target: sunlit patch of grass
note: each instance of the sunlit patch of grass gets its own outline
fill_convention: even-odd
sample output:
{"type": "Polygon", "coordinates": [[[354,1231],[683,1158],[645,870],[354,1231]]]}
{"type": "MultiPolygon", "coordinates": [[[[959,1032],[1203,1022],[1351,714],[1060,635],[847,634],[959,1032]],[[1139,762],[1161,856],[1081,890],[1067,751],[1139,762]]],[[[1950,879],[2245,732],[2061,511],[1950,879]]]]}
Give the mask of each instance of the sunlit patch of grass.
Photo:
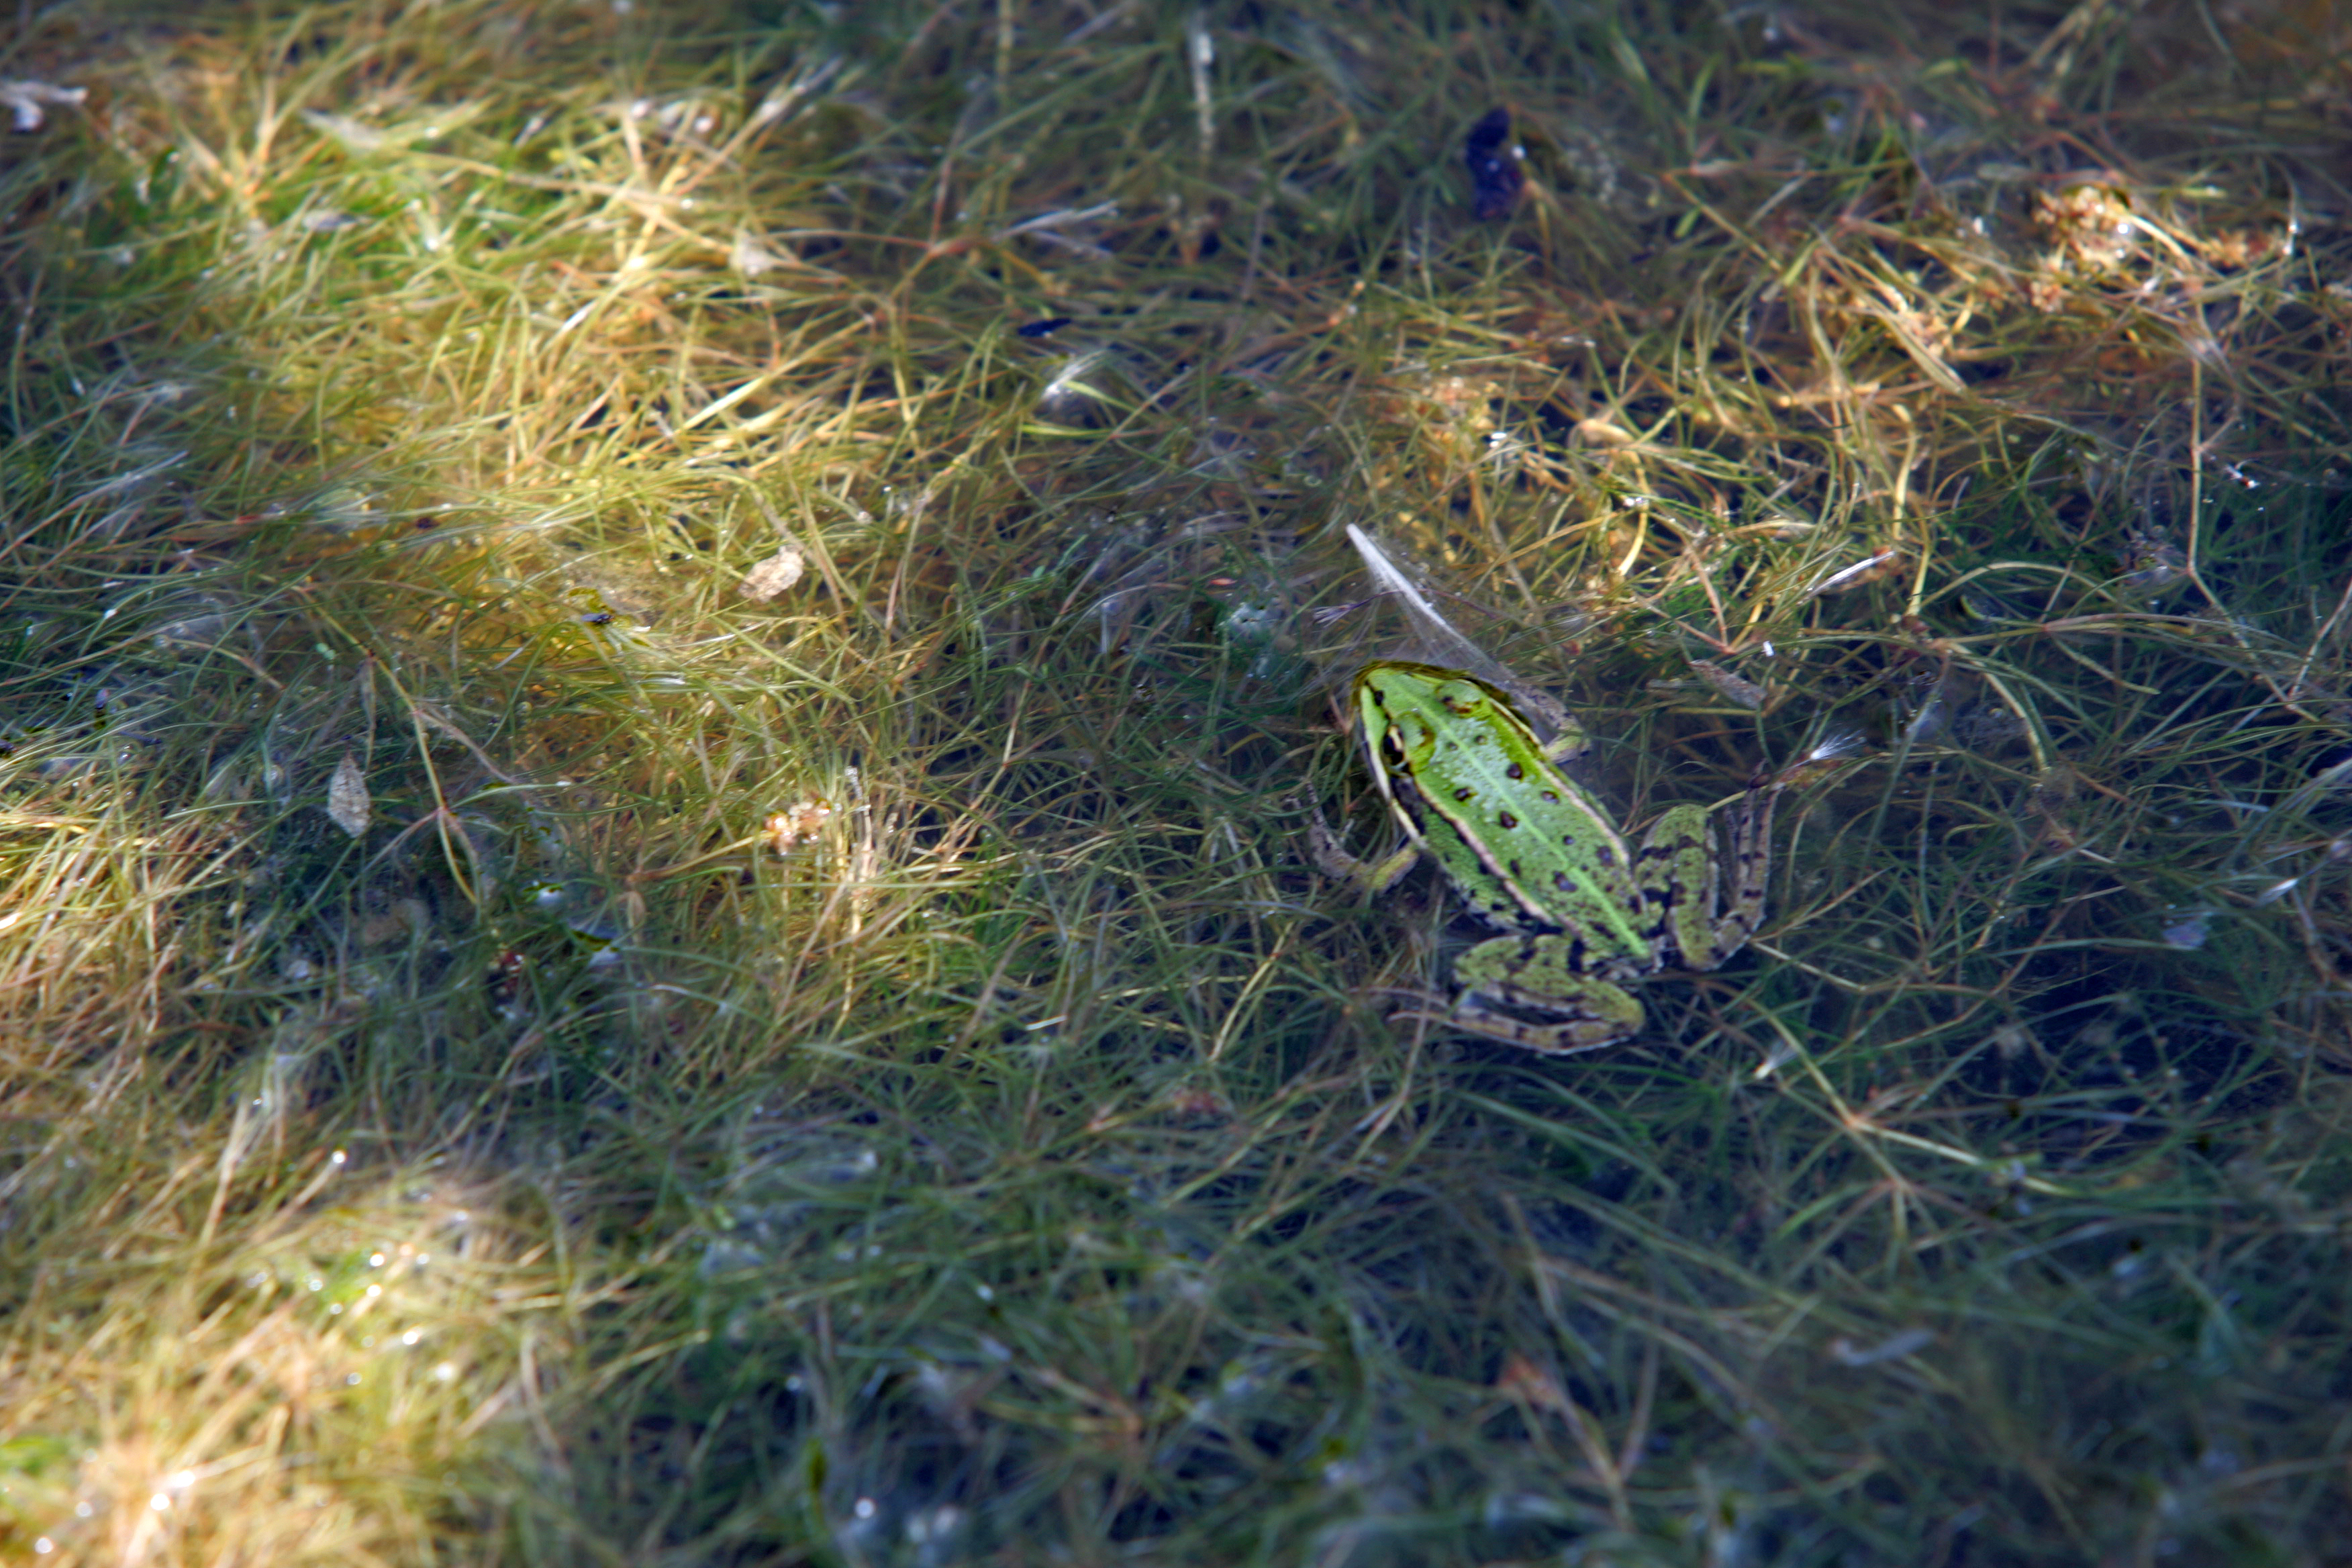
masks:
{"type": "Polygon", "coordinates": [[[425,1557],[481,1521],[480,1466],[545,1419],[541,1400],[592,1292],[543,1245],[538,1215],[501,1211],[496,1193],[372,1168],[364,1151],[324,1150],[299,1108],[310,1086],[296,1051],[320,1019],[281,1026],[272,1056],[234,1076],[256,1094],[198,1121],[145,1081],[130,1084],[76,1121],[49,1125],[46,1144],[11,1173],[10,1325],[0,1364],[9,1394],[4,1527],[14,1556],[59,1561],[396,1561],[425,1557]]]}
{"type": "Polygon", "coordinates": [[[2320,7],[1762,13],[868,6],[733,21],[470,5],[237,9],[87,37],[47,16],[5,69],[58,84],[0,181],[9,304],[0,552],[0,1548],[59,1562],[1412,1561],[2296,1561],[2341,1539],[2347,760],[2344,171],[2314,149],[2347,103],[2339,28],[2320,7]],[[1427,879],[1361,909],[1297,853],[1312,800],[1360,837],[1385,827],[1328,697],[1359,663],[1428,635],[1362,574],[1346,528],[1367,530],[1477,647],[1580,710],[1594,792],[1632,822],[1793,766],[1765,929],[1733,964],[1648,985],[1641,1040],[1564,1062],[1516,1055],[1440,1026],[1459,908],[1427,879]],[[1500,104],[1526,187],[1507,215],[1475,216],[1461,136],[1500,104]]]}

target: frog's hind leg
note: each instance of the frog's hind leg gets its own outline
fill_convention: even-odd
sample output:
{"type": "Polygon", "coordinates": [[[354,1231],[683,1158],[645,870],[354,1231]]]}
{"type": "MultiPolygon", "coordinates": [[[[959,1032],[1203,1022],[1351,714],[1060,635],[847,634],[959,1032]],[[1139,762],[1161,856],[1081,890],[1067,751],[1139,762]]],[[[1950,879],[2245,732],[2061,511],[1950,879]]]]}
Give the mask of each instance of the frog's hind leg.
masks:
{"type": "Polygon", "coordinates": [[[1634,878],[1650,917],[1649,938],[1677,954],[1684,968],[1713,970],[1745,945],[1761,920],[1769,859],[1769,837],[1778,788],[1754,787],[1730,813],[1730,844],[1719,858],[1710,813],[1691,804],[1671,807],[1650,827],[1635,854],[1634,878]]]}
{"type": "Polygon", "coordinates": [[[1547,1055],[1572,1054],[1612,1045],[1639,1034],[1645,1020],[1641,1002],[1625,990],[1584,973],[1586,955],[1580,936],[1545,933],[1531,937],[1498,937],[1475,946],[1456,959],[1453,974],[1462,992],[1453,1011],[1442,1020],[1466,1031],[1547,1055]],[[1501,1010],[1505,1005],[1535,1016],[1538,1022],[1501,1010]]]}

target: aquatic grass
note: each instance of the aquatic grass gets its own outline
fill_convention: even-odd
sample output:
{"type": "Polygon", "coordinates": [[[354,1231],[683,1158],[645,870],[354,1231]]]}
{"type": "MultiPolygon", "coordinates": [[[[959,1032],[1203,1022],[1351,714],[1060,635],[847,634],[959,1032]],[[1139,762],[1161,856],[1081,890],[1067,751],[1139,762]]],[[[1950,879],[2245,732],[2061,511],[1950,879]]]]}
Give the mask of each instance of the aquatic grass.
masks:
{"type": "Polygon", "coordinates": [[[42,18],[5,69],[93,89],[85,111],[53,106],[5,174],[6,405],[1,973],[0,1542],[39,1561],[2302,1561],[2342,1536],[2345,639],[2341,167],[2316,147],[2346,89],[2320,14],[2096,9],[1731,18],[1688,11],[854,9],[778,18],[463,5],[42,18]],[[1791,769],[1768,924],[1732,965],[1647,986],[1642,1040],[1560,1062],[1479,1045],[1420,1018],[1468,933],[1428,879],[1365,909],[1297,853],[1312,802],[1363,841],[1385,832],[1328,694],[1416,628],[1362,576],[1346,526],[1366,528],[1477,645],[1584,719],[1591,787],[1631,820],[1791,769]],[[1472,218],[1460,135],[1506,104],[1529,187],[1507,223],[1472,218]],[[790,559],[800,578],[762,597],[746,574],[790,559]]]}

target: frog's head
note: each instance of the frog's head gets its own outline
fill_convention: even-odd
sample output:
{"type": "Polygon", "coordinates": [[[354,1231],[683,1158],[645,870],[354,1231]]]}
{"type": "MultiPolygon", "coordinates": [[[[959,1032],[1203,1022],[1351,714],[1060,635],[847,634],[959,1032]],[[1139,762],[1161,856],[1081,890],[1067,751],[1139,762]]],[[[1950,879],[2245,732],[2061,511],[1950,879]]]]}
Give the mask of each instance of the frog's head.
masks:
{"type": "Polygon", "coordinates": [[[1368,723],[1418,718],[1426,722],[1476,721],[1492,718],[1498,708],[1515,720],[1520,717],[1505,693],[1462,670],[1407,661],[1380,660],[1366,664],[1354,678],[1355,708],[1368,723]]]}
{"type": "Polygon", "coordinates": [[[1565,709],[1531,690],[1530,701],[1542,701],[1543,722],[1530,719],[1529,709],[1499,686],[1459,669],[1404,660],[1374,660],[1360,668],[1354,679],[1354,703],[1368,744],[1377,755],[1382,740],[1396,724],[1417,735],[1464,723],[1509,730],[1528,735],[1554,762],[1580,754],[1590,746],[1585,731],[1565,709]]]}

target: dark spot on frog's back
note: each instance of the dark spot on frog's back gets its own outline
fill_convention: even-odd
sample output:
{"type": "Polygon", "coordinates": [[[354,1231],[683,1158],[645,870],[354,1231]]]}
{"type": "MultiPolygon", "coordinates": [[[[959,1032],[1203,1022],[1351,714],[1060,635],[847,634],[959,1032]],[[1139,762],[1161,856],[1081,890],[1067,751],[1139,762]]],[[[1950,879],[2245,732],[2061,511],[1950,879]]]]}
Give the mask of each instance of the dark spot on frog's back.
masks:
{"type": "Polygon", "coordinates": [[[1459,802],[1466,802],[1473,797],[1474,790],[1468,786],[1460,786],[1454,791],[1454,798],[1459,802]]]}
{"type": "Polygon", "coordinates": [[[1525,775],[1523,765],[1515,761],[1508,764],[1506,770],[1507,776],[1515,781],[1523,779],[1525,775]]]}
{"type": "MultiPolygon", "coordinates": [[[[1559,804],[1559,797],[1556,791],[1546,789],[1540,792],[1540,797],[1546,802],[1551,804],[1559,804]]],[[[1572,837],[1569,841],[1572,843],[1572,837]]]]}
{"type": "Polygon", "coordinates": [[[1507,810],[1497,813],[1497,820],[1499,826],[1506,830],[1515,829],[1519,826],[1518,819],[1507,810]]]}

